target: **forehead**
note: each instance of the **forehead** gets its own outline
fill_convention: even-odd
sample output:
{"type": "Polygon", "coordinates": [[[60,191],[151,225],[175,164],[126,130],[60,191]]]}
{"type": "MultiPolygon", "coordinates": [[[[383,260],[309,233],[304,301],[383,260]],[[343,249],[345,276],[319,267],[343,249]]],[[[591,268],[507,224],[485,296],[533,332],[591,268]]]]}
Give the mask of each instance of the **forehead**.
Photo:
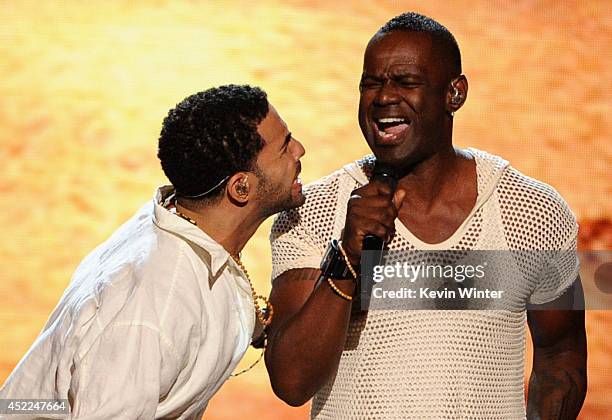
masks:
{"type": "Polygon", "coordinates": [[[441,67],[443,62],[439,54],[439,48],[436,48],[432,38],[429,34],[422,32],[401,31],[397,30],[382,34],[376,34],[369,43],[366,49],[364,57],[364,72],[385,72],[394,67],[405,66],[420,68],[424,70],[431,71],[433,67],[441,67]]]}
{"type": "Polygon", "coordinates": [[[280,142],[284,142],[285,138],[288,133],[288,129],[286,124],[282,118],[279,115],[275,107],[270,104],[268,113],[265,118],[261,121],[257,127],[257,131],[264,140],[265,144],[264,147],[280,142]]]}

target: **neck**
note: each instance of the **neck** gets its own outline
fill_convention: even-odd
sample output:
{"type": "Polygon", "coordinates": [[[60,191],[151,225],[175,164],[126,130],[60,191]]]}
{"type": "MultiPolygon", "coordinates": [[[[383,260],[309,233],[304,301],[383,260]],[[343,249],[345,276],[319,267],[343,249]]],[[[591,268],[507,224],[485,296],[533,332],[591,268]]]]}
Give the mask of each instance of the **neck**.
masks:
{"type": "Polygon", "coordinates": [[[218,243],[222,245],[225,250],[232,255],[238,255],[242,250],[248,241],[266,218],[259,215],[248,204],[243,207],[238,207],[229,203],[225,200],[220,201],[222,202],[196,209],[190,209],[181,205],[180,202],[176,203],[177,210],[186,216],[194,220],[199,228],[218,243]]]}
{"type": "Polygon", "coordinates": [[[398,181],[398,188],[404,189],[407,193],[406,198],[410,200],[417,200],[429,207],[437,199],[442,196],[447,192],[452,192],[463,178],[468,165],[471,165],[469,156],[461,150],[455,149],[451,146],[436,153],[414,166],[411,170],[398,181]]]}

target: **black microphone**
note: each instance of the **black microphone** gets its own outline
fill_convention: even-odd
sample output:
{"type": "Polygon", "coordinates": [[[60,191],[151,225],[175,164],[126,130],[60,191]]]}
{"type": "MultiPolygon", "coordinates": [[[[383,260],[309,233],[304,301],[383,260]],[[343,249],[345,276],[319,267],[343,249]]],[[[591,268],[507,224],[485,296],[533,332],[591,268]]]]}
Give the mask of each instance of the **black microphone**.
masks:
{"type": "MultiPolygon", "coordinates": [[[[398,179],[398,175],[396,169],[390,165],[377,160],[375,164],[370,182],[375,181],[382,182],[388,185],[392,191],[391,193],[394,194],[397,187],[398,179]]],[[[364,237],[362,244],[362,251],[379,251],[377,257],[374,261],[380,263],[385,243],[383,239],[373,234],[369,234],[364,237]]]]}
{"type": "MultiPolygon", "coordinates": [[[[362,244],[361,267],[360,301],[361,310],[367,310],[370,305],[370,300],[374,283],[373,278],[373,274],[374,266],[382,264],[382,260],[385,243],[383,239],[373,234],[369,234],[364,237],[362,244]]],[[[370,182],[375,181],[383,182],[389,186],[394,194],[397,187],[398,179],[398,175],[395,169],[391,166],[377,160],[375,164],[370,182]]]]}

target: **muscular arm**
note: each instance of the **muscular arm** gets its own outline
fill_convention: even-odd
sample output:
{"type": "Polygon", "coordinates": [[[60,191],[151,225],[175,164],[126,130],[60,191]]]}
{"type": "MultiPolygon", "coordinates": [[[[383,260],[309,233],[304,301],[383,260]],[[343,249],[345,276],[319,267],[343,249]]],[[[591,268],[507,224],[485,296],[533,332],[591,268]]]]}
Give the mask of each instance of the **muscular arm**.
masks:
{"type": "MultiPolygon", "coordinates": [[[[544,309],[528,311],[528,324],[530,328],[534,348],[533,367],[528,390],[527,416],[530,420],[575,419],[580,411],[586,394],[587,382],[586,362],[587,358],[586,336],[583,310],[544,309]]],[[[582,287],[579,277],[562,297],[546,306],[553,308],[567,308],[572,307],[574,296],[583,301],[582,287]]]]}
{"type": "MultiPolygon", "coordinates": [[[[313,291],[314,285],[320,274],[320,269],[294,269],[286,272],[275,279],[270,297],[275,313],[269,329],[269,340],[265,356],[266,364],[274,393],[289,404],[297,407],[308,401],[336,370],[345,344],[353,302],[342,298],[324,281],[313,291]]],[[[394,229],[394,222],[406,192],[400,189],[394,193],[387,184],[372,182],[354,191],[347,204],[347,214],[342,237],[343,246],[352,265],[358,267],[364,235],[371,234],[390,240],[394,229]]],[[[354,296],[356,284],[352,280],[334,280],[335,285],[345,294],[354,296]]]]}
{"type": "MultiPolygon", "coordinates": [[[[266,364],[275,394],[291,406],[299,406],[308,401],[336,370],[346,338],[352,303],[339,297],[325,281],[313,291],[314,284],[320,273],[318,269],[296,269],[284,273],[274,281],[270,299],[275,311],[272,323],[269,328],[269,340],[265,356],[266,364]]],[[[345,293],[350,295],[354,293],[355,286],[352,280],[335,280],[334,283],[345,293]]]]}

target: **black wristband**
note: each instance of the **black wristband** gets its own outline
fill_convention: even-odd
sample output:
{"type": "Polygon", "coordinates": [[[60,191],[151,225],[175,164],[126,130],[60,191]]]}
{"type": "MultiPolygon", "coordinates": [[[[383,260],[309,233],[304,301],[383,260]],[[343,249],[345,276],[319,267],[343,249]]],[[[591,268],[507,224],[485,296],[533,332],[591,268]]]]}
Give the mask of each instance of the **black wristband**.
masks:
{"type": "Polygon", "coordinates": [[[347,264],[339,248],[338,241],[334,239],[330,242],[321,262],[320,268],[322,272],[322,276],[325,278],[338,279],[351,279],[355,280],[348,265],[347,264]]]}

